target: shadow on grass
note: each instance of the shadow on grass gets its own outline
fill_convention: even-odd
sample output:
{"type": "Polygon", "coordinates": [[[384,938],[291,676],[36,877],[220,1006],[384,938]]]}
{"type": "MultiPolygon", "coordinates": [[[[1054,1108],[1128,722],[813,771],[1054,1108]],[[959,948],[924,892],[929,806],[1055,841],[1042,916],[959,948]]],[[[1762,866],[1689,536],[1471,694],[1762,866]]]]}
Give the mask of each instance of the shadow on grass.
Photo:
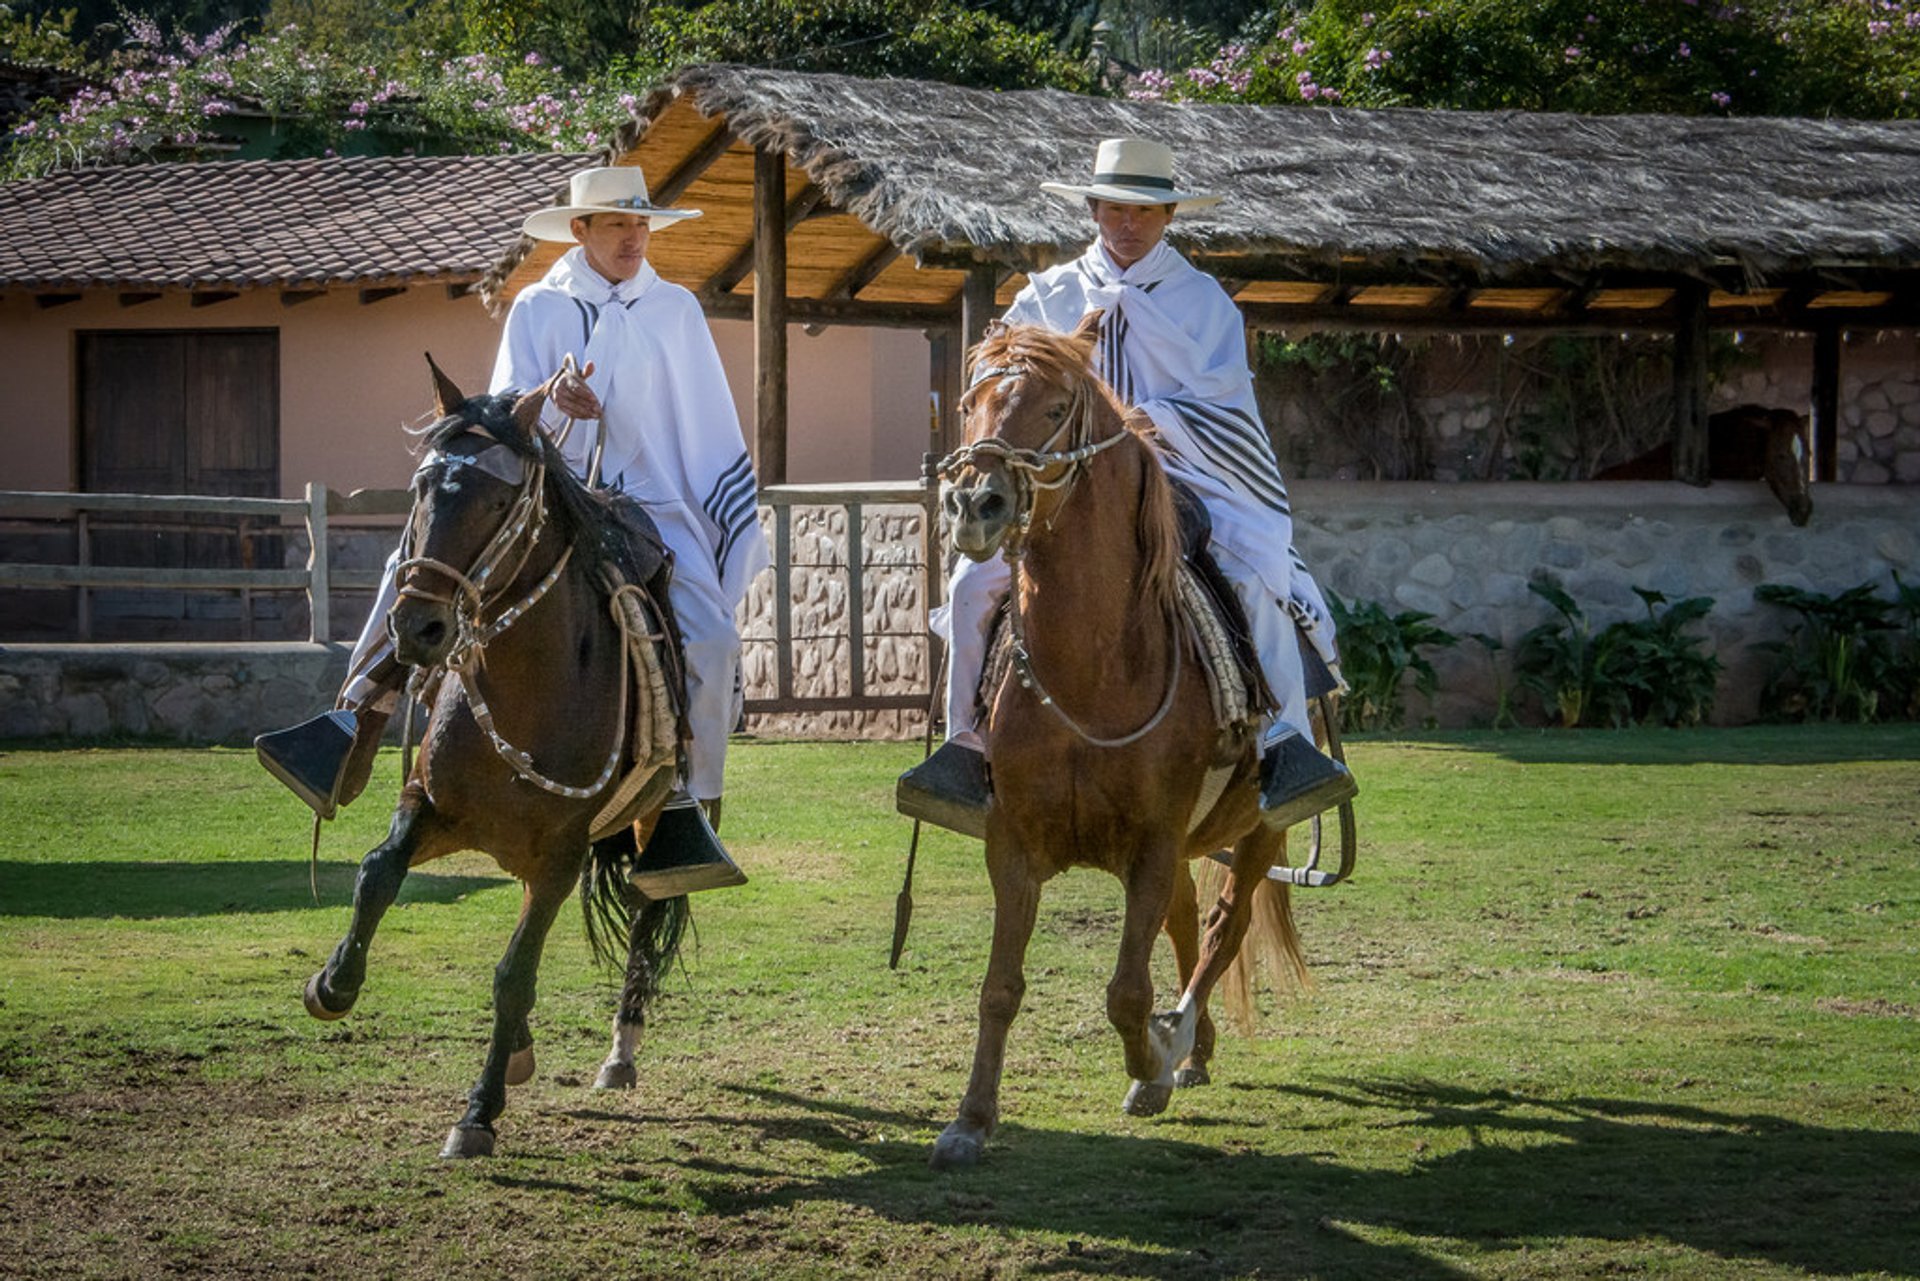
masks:
{"type": "Polygon", "coordinates": [[[1443,732],[1392,739],[1349,736],[1349,742],[1429,744],[1495,755],[1523,764],[1716,764],[1788,766],[1890,761],[1920,762],[1920,722],[1873,725],[1758,725],[1729,728],[1602,728],[1443,732]]]}
{"type": "MultiPolygon", "coordinates": [[[[1024,1264],[1029,1272],[1124,1276],[1242,1275],[1455,1277],[1466,1274],[1437,1250],[1404,1237],[1430,1238],[1491,1268],[1490,1255],[1567,1247],[1587,1258],[1678,1246],[1739,1265],[1763,1264],[1821,1274],[1904,1274],[1920,1255],[1920,1134],[1803,1125],[1758,1113],[1734,1113],[1669,1103],[1476,1091],[1430,1081],[1375,1081],[1342,1092],[1294,1087],[1274,1092],[1406,1132],[1443,1153],[1404,1169],[1345,1165],[1315,1145],[1309,1128],[1274,1129],[1273,1144],[1301,1147],[1291,1152],[1235,1151],[1134,1133],[1082,1134],[1002,1126],[979,1169],[943,1176],[926,1171],[927,1147],[899,1142],[899,1133],[924,1134],[925,1116],[833,1103],[779,1090],[740,1088],[744,1098],[786,1114],[706,1118],[770,1142],[810,1144],[823,1158],[811,1164],[784,1156],[765,1165],[694,1157],[681,1166],[712,1212],[735,1214],[820,1202],[857,1204],[893,1221],[1064,1235],[1069,1248],[1024,1264]],[[811,1177],[805,1171],[844,1164],[848,1154],[861,1159],[858,1174],[811,1177]]],[[[595,1113],[607,1123],[644,1124],[651,1119],[595,1113]]],[[[1298,1117],[1298,1107],[1277,1101],[1276,1113],[1298,1117]]]]}
{"type": "MultiPolygon", "coordinates": [[[[45,917],[64,919],[119,918],[148,919],[312,909],[315,905],[310,889],[308,862],[295,860],[208,863],[198,862],[28,862],[0,859],[0,916],[45,917]]],[[[458,876],[414,870],[405,878],[399,902],[447,903],[476,891],[509,882],[505,876],[458,876]]],[[[318,871],[321,908],[350,906],[357,866],[323,861],[318,871]]]]}

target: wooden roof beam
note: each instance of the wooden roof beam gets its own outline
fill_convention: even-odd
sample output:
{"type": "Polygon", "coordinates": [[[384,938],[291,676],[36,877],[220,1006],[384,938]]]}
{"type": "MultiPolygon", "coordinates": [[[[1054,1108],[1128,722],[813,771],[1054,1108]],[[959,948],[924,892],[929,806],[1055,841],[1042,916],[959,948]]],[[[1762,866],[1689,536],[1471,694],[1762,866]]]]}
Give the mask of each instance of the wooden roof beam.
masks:
{"type": "Polygon", "coordinates": [[[729,150],[736,139],[723,118],[718,120],[714,129],[696,146],[682,160],[651,194],[654,203],[664,206],[673,204],[722,156],[729,150]]]}
{"type": "MultiPolygon", "coordinates": [[[[884,327],[920,330],[953,326],[956,308],[950,303],[870,303],[802,298],[788,299],[787,320],[793,324],[826,326],[841,325],[884,327]]],[[[748,320],[753,316],[752,298],[728,293],[702,304],[709,318],[748,320]]]]}
{"type": "MultiPolygon", "coordinates": [[[[713,274],[698,292],[703,307],[728,294],[752,272],[755,259],[755,242],[750,238],[726,264],[713,274]]],[[[785,233],[789,234],[825,200],[825,192],[815,184],[810,183],[786,203],[785,233]]]]}
{"type": "Polygon", "coordinates": [[[838,301],[851,301],[901,256],[901,250],[889,240],[883,240],[878,246],[850,269],[825,294],[826,299],[838,301]]]}

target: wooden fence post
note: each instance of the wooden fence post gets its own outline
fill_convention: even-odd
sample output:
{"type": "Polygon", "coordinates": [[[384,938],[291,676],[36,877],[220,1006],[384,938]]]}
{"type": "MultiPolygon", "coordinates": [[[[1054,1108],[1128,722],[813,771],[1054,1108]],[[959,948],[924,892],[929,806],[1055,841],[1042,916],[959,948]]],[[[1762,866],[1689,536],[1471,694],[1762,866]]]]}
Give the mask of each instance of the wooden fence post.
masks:
{"type": "Polygon", "coordinates": [[[328,492],[325,486],[314,481],[306,484],[307,509],[306,522],[310,543],[308,594],[310,609],[310,642],[324,644],[330,640],[330,571],[328,547],[328,492]]]}

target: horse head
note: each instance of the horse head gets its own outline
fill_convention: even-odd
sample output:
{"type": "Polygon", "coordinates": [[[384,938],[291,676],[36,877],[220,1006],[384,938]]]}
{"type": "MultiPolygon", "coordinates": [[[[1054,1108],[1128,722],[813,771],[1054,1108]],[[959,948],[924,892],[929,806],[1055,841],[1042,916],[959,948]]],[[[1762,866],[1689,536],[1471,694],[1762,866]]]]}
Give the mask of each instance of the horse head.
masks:
{"type": "Polygon", "coordinates": [[[544,452],[538,424],[545,388],[516,399],[503,396],[465,396],[428,356],[435,383],[435,422],[425,430],[425,457],[412,479],[412,504],[398,578],[399,599],[386,620],[399,660],[413,667],[443,663],[488,598],[510,583],[524,564],[542,517],[541,495],[544,452]]]}
{"type": "Polygon", "coordinates": [[[1769,412],[1769,425],[1766,438],[1763,476],[1770,489],[1785,508],[1793,525],[1798,527],[1807,525],[1812,511],[1812,501],[1808,478],[1808,457],[1807,424],[1803,416],[1789,409],[1775,408],[1769,412]]]}
{"type": "Polygon", "coordinates": [[[1017,551],[1037,510],[1058,502],[1091,447],[1089,399],[1100,394],[1088,368],[1101,315],[1093,312],[1068,336],[1033,326],[1008,326],[995,321],[971,354],[968,390],[962,400],[964,445],[941,463],[943,509],[957,551],[979,562],[1003,550],[1017,551]]]}

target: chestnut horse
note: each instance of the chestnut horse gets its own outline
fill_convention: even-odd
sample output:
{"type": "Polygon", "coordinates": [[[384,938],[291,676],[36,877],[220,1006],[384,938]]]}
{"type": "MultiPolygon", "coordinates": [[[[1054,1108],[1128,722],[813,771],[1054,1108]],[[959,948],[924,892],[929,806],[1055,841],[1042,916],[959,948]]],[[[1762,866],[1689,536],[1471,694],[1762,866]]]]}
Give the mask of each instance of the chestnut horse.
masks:
{"type": "MultiPolygon", "coordinates": [[[[626,972],[611,1052],[595,1086],[632,1085],[634,1051],[649,1003],[674,956],[689,915],[685,898],[648,901],[627,884],[631,845],[614,839],[591,844],[588,830],[635,750],[627,740],[626,638],[601,574],[614,542],[608,499],[581,484],[537,425],[544,390],[522,398],[466,397],[435,367],[439,420],[426,434],[427,457],[417,472],[395,606],[387,619],[399,660],[436,677],[430,720],[384,841],[365,856],[357,876],[350,930],[306,988],[305,1007],[318,1019],[337,1019],[351,1010],[363,984],[371,937],[411,866],[464,849],[482,850],[525,885],[520,919],[494,976],[492,1036],[484,1068],[441,1155],[462,1158],[490,1154],[508,1086],[528,1080],[534,1069],[529,1021],[544,938],[577,881],[594,953],[609,964],[626,954],[626,972]]],[[[650,821],[671,782],[671,765],[631,798],[650,821]]]]}
{"type": "MultiPolygon", "coordinates": [[[[1710,479],[1765,480],[1795,526],[1804,526],[1810,518],[1812,505],[1807,469],[1809,446],[1806,419],[1792,410],[1747,404],[1712,414],[1708,422],[1708,474],[1710,479]]],[[[1594,473],[1594,480],[1673,479],[1672,442],[1667,441],[1640,455],[1594,473]]]]}
{"type": "Polygon", "coordinates": [[[1243,944],[1256,894],[1276,896],[1290,962],[1304,970],[1287,911],[1286,887],[1265,877],[1284,850],[1285,836],[1262,825],[1258,805],[1258,755],[1250,725],[1225,733],[1216,720],[1201,656],[1175,601],[1179,540],[1171,489],[1154,448],[1089,368],[1098,315],[1068,337],[1033,327],[994,326],[973,353],[963,446],[941,464],[955,548],[976,560],[1003,553],[1013,565],[1009,620],[1026,655],[993,696],[985,735],[995,798],[988,814],[984,853],[996,904],[990,957],[980,997],[977,1044],[968,1089],[931,1155],[936,1170],[975,1164],[995,1126],[1006,1039],[1024,992],[1023,964],[1044,882],[1071,866],[1103,868],[1125,886],[1125,922],[1105,1004],[1133,1083],[1123,1107],[1134,1116],[1163,1111],[1175,1085],[1202,1081],[1212,1041],[1207,999],[1243,944]],[[1184,992],[1174,1010],[1156,1015],[1149,958],[1163,921],[1177,942],[1196,909],[1185,861],[1232,845],[1231,870],[1195,957],[1180,956],[1184,992]]]}

